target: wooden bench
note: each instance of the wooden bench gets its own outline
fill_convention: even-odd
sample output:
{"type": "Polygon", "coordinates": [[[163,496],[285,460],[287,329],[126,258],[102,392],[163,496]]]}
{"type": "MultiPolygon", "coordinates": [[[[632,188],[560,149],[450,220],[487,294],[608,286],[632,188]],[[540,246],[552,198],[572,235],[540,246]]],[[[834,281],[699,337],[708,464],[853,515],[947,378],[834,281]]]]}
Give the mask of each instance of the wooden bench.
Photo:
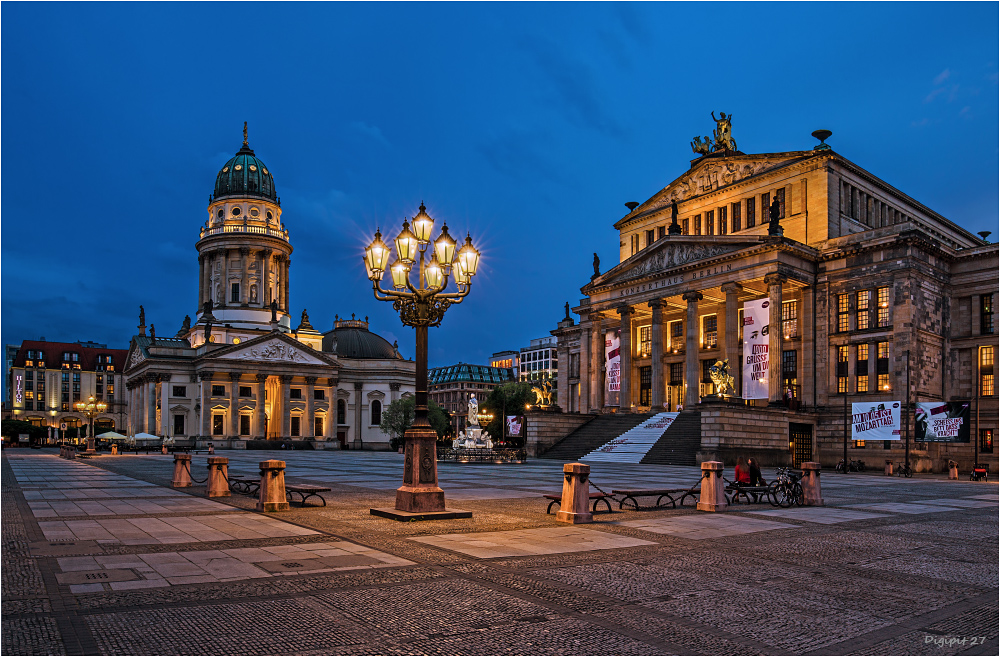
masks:
{"type": "Polygon", "coordinates": [[[678,502],[682,507],[686,499],[690,497],[695,503],[700,493],[700,488],[688,488],[686,489],[632,489],[612,490],[612,495],[622,495],[623,499],[619,503],[620,509],[624,509],[625,502],[630,501],[634,509],[638,510],[642,508],[638,503],[637,498],[657,496],[656,505],[648,508],[658,508],[666,505],[662,503],[665,497],[672,508],[677,508],[678,502]]]}
{"type": "Polygon", "coordinates": [[[228,474],[228,481],[230,490],[244,495],[253,496],[258,494],[260,485],[260,481],[259,477],[247,477],[238,475],[228,474]]]}
{"type": "MultiPolygon", "coordinates": [[[[607,512],[612,512],[612,510],[606,494],[598,492],[593,492],[589,494],[589,499],[594,500],[593,507],[593,512],[597,513],[597,506],[601,501],[607,506],[607,512]]],[[[561,493],[559,494],[547,494],[543,495],[544,498],[551,500],[547,508],[546,514],[550,514],[553,506],[556,505],[561,504],[561,493]]]]}
{"type": "Polygon", "coordinates": [[[313,485],[296,485],[286,484],[285,488],[288,495],[297,494],[300,496],[300,505],[305,506],[306,499],[314,496],[318,498],[322,501],[322,506],[326,506],[325,499],[319,494],[323,492],[330,492],[332,488],[313,485]]]}
{"type": "Polygon", "coordinates": [[[738,484],[730,484],[726,486],[725,491],[729,504],[735,504],[739,503],[739,498],[742,496],[747,504],[753,503],[756,504],[768,501],[768,486],[754,486],[738,484]]]}

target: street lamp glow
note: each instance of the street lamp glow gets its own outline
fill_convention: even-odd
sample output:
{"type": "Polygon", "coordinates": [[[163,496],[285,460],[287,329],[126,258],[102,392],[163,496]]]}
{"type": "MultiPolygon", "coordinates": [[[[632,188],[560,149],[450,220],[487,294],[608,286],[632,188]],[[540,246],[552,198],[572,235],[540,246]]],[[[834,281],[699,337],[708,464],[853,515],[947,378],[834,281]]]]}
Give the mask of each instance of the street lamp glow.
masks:
{"type": "Polygon", "coordinates": [[[422,247],[430,242],[430,237],[433,229],[434,221],[426,212],[425,206],[421,203],[418,214],[413,219],[413,227],[415,236],[422,247]]]}
{"type": "Polygon", "coordinates": [[[452,271],[455,283],[458,285],[469,285],[471,282],[471,278],[465,271],[460,261],[456,261],[452,271]]]}
{"type": "Polygon", "coordinates": [[[409,269],[403,260],[399,259],[390,267],[393,283],[393,287],[398,290],[405,289],[408,277],[409,269]]]}
{"type": "Polygon", "coordinates": [[[446,268],[451,266],[454,259],[456,245],[456,241],[449,235],[446,222],[442,227],[442,231],[440,236],[435,242],[434,247],[438,262],[446,268]]]}
{"type": "Polygon", "coordinates": [[[404,220],[402,230],[397,237],[395,241],[395,245],[399,260],[410,265],[417,260],[417,256],[418,243],[417,239],[409,227],[409,223],[404,220]]]}
{"type": "Polygon", "coordinates": [[[471,236],[467,234],[466,241],[458,255],[463,269],[470,277],[476,275],[480,253],[472,246],[471,236]]]}
{"type": "Polygon", "coordinates": [[[439,289],[443,287],[443,273],[438,261],[436,253],[431,256],[431,260],[425,269],[425,275],[428,288],[435,289],[439,289]]]}
{"type": "Polygon", "coordinates": [[[382,240],[381,232],[377,230],[373,241],[365,250],[365,262],[367,266],[370,280],[379,280],[387,265],[390,253],[388,247],[382,240]]]}

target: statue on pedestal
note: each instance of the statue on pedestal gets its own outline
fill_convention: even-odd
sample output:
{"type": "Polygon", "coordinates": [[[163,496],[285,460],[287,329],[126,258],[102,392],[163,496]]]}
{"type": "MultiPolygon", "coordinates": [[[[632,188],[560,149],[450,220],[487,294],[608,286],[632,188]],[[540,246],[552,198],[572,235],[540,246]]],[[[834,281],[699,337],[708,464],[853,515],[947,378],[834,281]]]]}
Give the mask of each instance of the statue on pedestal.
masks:
{"type": "Polygon", "coordinates": [[[475,396],[475,393],[472,393],[468,403],[468,410],[467,421],[468,425],[478,427],[479,425],[478,416],[479,404],[475,396]]]}

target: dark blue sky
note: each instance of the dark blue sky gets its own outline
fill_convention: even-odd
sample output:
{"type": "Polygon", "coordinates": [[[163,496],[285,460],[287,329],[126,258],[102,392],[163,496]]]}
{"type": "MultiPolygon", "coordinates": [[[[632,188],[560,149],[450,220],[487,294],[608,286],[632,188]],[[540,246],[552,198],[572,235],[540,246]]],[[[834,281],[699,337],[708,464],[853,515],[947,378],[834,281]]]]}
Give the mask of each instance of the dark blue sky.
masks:
{"type": "Polygon", "coordinates": [[[532,4],[3,3],[2,16],[2,339],[94,340],[124,349],[135,328],[139,303],[163,336],[177,331],[185,314],[195,314],[198,267],[194,246],[218,169],[240,148],[243,120],[249,121],[250,144],[273,173],[293,247],[290,294],[294,317],[306,306],[314,326],[327,331],[336,314],[370,316],[373,328],[413,356],[413,336],[387,304],[374,300],[359,257],[376,226],[393,235],[423,199],[433,217],[447,221],[454,234],[470,230],[484,257],[471,296],[431,332],[431,366],[461,361],[484,363],[493,351],[520,347],[556,327],[566,300],[576,304],[597,250],[605,270],[617,262],[617,235],[611,225],[626,213],[625,201],[644,201],[687,169],[692,135],[712,134],[711,110],[734,114],[733,133],[744,153],[811,149],[813,129],[831,128],[833,149],[971,231],[998,230],[998,7],[997,3],[701,4],[532,4]]]}

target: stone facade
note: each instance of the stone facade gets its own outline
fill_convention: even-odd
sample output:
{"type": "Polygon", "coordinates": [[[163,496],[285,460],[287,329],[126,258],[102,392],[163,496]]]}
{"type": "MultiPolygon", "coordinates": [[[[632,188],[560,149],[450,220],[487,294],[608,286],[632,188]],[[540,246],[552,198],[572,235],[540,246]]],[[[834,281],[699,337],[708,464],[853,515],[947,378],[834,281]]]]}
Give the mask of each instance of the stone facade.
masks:
{"type": "MultiPolygon", "coordinates": [[[[914,443],[912,420],[904,423],[904,441],[849,447],[848,458],[904,460],[907,450],[919,469],[942,470],[950,458],[967,468],[978,457],[973,450],[982,431],[997,431],[997,390],[976,396],[982,385],[989,389],[997,346],[995,311],[999,250],[829,149],[756,155],[722,151],[693,160],[690,170],[614,224],[620,233],[620,263],[582,287],[584,297],[574,310],[580,323],[564,320],[552,333],[559,337],[559,363],[569,368],[560,381],[561,407],[583,413],[624,412],[685,408],[702,410],[702,453],[726,460],[755,452],[773,463],[820,460],[829,467],[843,456],[844,402],[899,401],[912,404],[919,401],[971,401],[972,444],[914,443]],[[714,390],[705,368],[717,359],[729,359],[738,395],[742,393],[742,307],[746,301],[770,298],[769,337],[770,373],[767,397],[721,411],[699,402],[714,390]],[[615,328],[621,332],[622,404],[613,407],[605,401],[605,337],[615,328]],[[769,207],[776,199],[780,230],[768,231],[769,207]],[[676,206],[677,228],[670,232],[676,206]]],[[[978,460],[996,462],[995,453],[980,452],[978,460]]]]}

